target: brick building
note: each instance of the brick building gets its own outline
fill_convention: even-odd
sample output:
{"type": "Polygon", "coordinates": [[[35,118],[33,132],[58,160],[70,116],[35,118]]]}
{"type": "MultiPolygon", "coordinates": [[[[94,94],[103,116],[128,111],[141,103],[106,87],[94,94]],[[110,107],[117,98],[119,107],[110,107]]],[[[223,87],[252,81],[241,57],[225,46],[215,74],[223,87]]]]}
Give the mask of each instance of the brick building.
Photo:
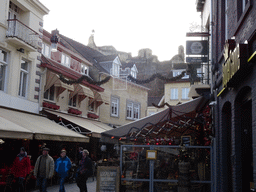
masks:
{"type": "Polygon", "coordinates": [[[211,38],[212,81],[211,85],[213,98],[212,107],[214,122],[214,132],[215,163],[215,186],[214,191],[250,191],[254,186],[256,173],[255,164],[256,157],[255,155],[256,141],[254,136],[256,128],[255,123],[256,120],[254,115],[255,109],[255,95],[256,91],[255,80],[256,70],[254,66],[255,60],[256,43],[255,38],[256,30],[255,26],[256,14],[255,0],[235,0],[237,1],[225,0],[213,1],[197,0],[197,11],[202,12],[203,25],[211,30],[211,38]],[[205,17],[208,13],[209,17],[205,17]]]}

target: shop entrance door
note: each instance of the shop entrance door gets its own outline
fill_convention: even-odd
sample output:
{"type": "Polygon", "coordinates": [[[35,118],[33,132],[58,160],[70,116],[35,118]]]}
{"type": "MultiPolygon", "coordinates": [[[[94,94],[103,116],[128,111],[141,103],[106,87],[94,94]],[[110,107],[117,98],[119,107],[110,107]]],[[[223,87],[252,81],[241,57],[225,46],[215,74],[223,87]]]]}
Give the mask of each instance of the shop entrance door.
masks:
{"type": "Polygon", "coordinates": [[[122,145],[121,148],[120,160],[121,180],[121,192],[132,192],[136,191],[141,192],[178,192],[178,189],[184,188],[189,188],[189,191],[194,192],[207,192],[212,191],[212,181],[211,177],[212,167],[211,159],[212,155],[212,148],[209,146],[187,146],[185,147],[169,145],[122,145]]]}

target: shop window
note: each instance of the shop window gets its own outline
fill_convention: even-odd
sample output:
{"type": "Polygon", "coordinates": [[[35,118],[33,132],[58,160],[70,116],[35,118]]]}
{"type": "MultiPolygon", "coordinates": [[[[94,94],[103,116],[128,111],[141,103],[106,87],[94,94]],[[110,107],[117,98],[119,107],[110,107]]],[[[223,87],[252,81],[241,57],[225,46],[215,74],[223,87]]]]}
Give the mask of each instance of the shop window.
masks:
{"type": "Polygon", "coordinates": [[[7,63],[7,55],[8,55],[6,51],[0,49],[0,90],[2,90],[3,91],[5,87],[4,88],[5,84],[6,73],[7,63]]]}
{"type": "Polygon", "coordinates": [[[18,95],[22,97],[26,97],[27,91],[28,82],[28,78],[29,70],[28,72],[29,65],[28,61],[27,61],[23,59],[22,58],[21,63],[20,75],[19,90],[18,95]]]}
{"type": "Polygon", "coordinates": [[[49,89],[44,92],[44,99],[45,99],[49,100],[54,101],[54,96],[55,88],[53,84],[49,89]]]}

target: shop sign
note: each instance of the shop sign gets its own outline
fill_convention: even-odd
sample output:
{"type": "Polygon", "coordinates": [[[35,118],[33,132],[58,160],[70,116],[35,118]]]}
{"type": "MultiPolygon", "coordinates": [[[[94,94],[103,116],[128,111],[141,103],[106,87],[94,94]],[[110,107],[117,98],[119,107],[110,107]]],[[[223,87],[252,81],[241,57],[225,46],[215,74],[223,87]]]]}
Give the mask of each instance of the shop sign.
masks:
{"type": "Polygon", "coordinates": [[[234,80],[238,81],[239,79],[236,78],[236,74],[237,74],[243,70],[246,67],[248,55],[247,57],[248,47],[248,45],[246,44],[237,44],[236,47],[233,48],[233,43],[231,42],[226,42],[225,46],[224,47],[224,55],[225,61],[222,67],[223,75],[223,86],[224,88],[228,87],[232,87],[236,84],[234,84],[234,80]]]}
{"type": "Polygon", "coordinates": [[[189,63],[206,63],[208,58],[209,57],[186,57],[186,62],[189,63]]]}
{"type": "Polygon", "coordinates": [[[208,41],[186,41],[186,54],[189,55],[208,55],[208,41]]]}

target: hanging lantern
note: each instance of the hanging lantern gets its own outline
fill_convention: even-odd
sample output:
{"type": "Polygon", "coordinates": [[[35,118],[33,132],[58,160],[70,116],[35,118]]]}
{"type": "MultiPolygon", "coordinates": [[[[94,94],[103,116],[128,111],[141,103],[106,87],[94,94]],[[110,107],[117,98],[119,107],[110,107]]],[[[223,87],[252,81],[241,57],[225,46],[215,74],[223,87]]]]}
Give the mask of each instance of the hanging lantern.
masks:
{"type": "Polygon", "coordinates": [[[101,151],[106,151],[106,145],[102,145],[101,147],[101,151]]]}

